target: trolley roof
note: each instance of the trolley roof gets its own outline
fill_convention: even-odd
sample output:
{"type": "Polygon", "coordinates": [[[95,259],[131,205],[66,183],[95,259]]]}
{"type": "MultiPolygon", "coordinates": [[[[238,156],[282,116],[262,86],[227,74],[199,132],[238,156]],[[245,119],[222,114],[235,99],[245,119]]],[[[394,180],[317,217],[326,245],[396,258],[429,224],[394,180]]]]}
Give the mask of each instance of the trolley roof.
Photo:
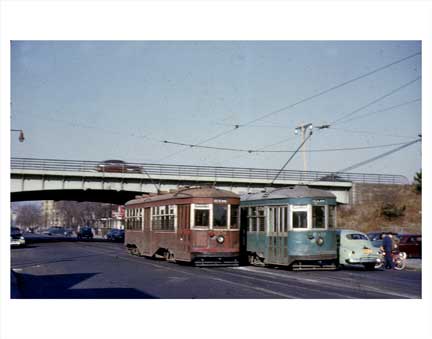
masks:
{"type": "Polygon", "coordinates": [[[261,192],[243,195],[241,197],[241,201],[247,204],[248,202],[257,201],[263,201],[264,203],[267,201],[283,200],[292,201],[304,201],[304,199],[323,199],[327,201],[336,201],[336,196],[332,193],[328,191],[314,188],[311,188],[307,186],[289,186],[291,187],[275,188],[271,189],[261,192]]]}
{"type": "Polygon", "coordinates": [[[230,191],[220,189],[212,187],[193,187],[191,188],[184,188],[177,191],[163,194],[143,196],[143,197],[129,201],[124,205],[130,205],[140,203],[144,203],[160,201],[165,200],[176,199],[199,198],[235,198],[239,199],[238,195],[230,191]]]}

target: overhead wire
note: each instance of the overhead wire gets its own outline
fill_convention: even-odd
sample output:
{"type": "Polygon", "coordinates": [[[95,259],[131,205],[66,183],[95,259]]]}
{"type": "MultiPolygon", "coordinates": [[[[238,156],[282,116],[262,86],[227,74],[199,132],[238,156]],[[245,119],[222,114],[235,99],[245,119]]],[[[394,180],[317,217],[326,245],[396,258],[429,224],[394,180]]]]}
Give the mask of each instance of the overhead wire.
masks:
{"type": "Polygon", "coordinates": [[[340,170],[335,173],[346,172],[347,172],[353,169],[360,167],[389,155],[405,148],[416,143],[421,141],[421,138],[415,140],[405,144],[395,149],[386,152],[374,157],[361,162],[348,167],[340,170]]]}
{"type": "MultiPolygon", "coordinates": [[[[252,149],[244,149],[223,147],[209,146],[200,145],[200,146],[175,142],[165,141],[166,143],[184,146],[189,147],[195,147],[199,148],[216,150],[236,152],[253,153],[293,153],[298,151],[295,150],[274,150],[252,149]]],[[[304,150],[298,152],[308,153],[325,152],[348,151],[370,149],[375,149],[388,147],[401,145],[406,143],[394,143],[390,144],[386,144],[369,146],[362,146],[350,147],[338,148],[316,149],[304,150]]]]}
{"type": "Polygon", "coordinates": [[[386,98],[401,90],[414,83],[421,79],[421,76],[418,76],[418,77],[406,83],[379,97],[356,109],[331,122],[328,124],[333,125],[339,123],[349,117],[361,111],[386,98]]]}
{"type": "Polygon", "coordinates": [[[270,184],[271,186],[279,176],[280,174],[284,169],[287,165],[294,157],[300,149],[311,137],[313,133],[311,129],[309,133],[309,134],[302,142],[298,147],[294,153],[293,151],[293,153],[290,158],[289,158],[278,172],[270,184]]]}
{"type": "MultiPolygon", "coordinates": [[[[306,102],[321,96],[335,90],[354,82],[386,69],[403,62],[416,56],[421,55],[421,52],[417,52],[410,55],[374,69],[366,73],[343,82],[312,95],[306,97],[298,101],[291,104],[265,114],[257,118],[251,120],[243,124],[231,125],[235,127],[234,128],[221,132],[216,135],[204,140],[197,143],[194,145],[201,145],[204,143],[215,139],[239,129],[240,127],[244,127],[266,118],[270,116],[283,111],[294,107],[298,105],[306,102]]],[[[171,154],[159,160],[160,161],[184,152],[185,150],[179,152],[171,154]]]]}
{"type": "Polygon", "coordinates": [[[338,122],[342,124],[347,123],[351,121],[356,120],[369,116],[379,113],[380,113],[392,110],[396,108],[397,108],[408,105],[412,103],[421,101],[421,98],[417,98],[415,99],[398,104],[382,109],[371,112],[358,116],[353,117],[349,119],[340,122],[338,122]]]}

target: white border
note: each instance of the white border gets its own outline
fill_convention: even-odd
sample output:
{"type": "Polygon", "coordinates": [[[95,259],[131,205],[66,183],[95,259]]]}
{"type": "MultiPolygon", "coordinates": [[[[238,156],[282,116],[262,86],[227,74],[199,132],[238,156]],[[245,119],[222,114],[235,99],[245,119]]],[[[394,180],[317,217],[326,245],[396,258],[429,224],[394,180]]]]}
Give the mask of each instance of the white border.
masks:
{"type": "MultiPolygon", "coordinates": [[[[10,40],[31,39],[103,39],[107,40],[126,39],[131,40],[186,39],[275,40],[334,39],[343,40],[366,39],[423,40],[423,78],[423,112],[431,112],[431,19],[432,7],[427,1],[339,2],[249,2],[245,1],[213,3],[205,2],[128,2],[78,1],[74,3],[46,1],[2,1],[1,6],[1,101],[0,132],[1,140],[1,208],[0,212],[1,268],[1,310],[0,338],[123,338],[130,337],[167,338],[205,338],[235,337],[260,338],[282,337],[305,338],[317,337],[346,338],[384,337],[401,338],[431,338],[431,281],[430,277],[431,257],[430,241],[431,235],[430,208],[423,208],[423,239],[426,244],[423,248],[423,300],[363,300],[211,300],[205,301],[175,300],[152,301],[142,300],[93,301],[85,300],[9,300],[9,265],[10,257],[8,240],[9,206],[9,161],[10,157],[9,118],[10,40]],[[173,316],[166,320],[166,307],[173,316]],[[115,316],[117,326],[108,326],[115,316]],[[312,319],[303,315],[319,315],[312,319]],[[79,319],[92,319],[88,323],[79,319]]],[[[429,160],[425,158],[423,163],[424,199],[430,206],[429,160]]],[[[430,150],[430,115],[423,114],[423,149],[430,150]]]]}

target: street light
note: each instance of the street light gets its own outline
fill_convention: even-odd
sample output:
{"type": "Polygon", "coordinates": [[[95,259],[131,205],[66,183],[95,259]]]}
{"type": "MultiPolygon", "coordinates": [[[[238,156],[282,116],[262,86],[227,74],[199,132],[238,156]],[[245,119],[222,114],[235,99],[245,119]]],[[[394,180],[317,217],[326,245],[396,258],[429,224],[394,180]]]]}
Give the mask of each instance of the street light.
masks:
{"type": "Polygon", "coordinates": [[[24,135],[23,130],[17,129],[11,129],[11,132],[19,132],[19,135],[18,139],[20,142],[24,142],[25,138],[24,135]]]}
{"type": "Polygon", "coordinates": [[[307,171],[307,163],[305,149],[305,134],[308,129],[309,129],[311,135],[312,133],[313,126],[312,123],[307,123],[309,124],[304,124],[297,127],[296,127],[294,131],[296,135],[300,132],[301,132],[302,143],[301,150],[302,148],[303,158],[303,170],[306,171],[307,171]]]}

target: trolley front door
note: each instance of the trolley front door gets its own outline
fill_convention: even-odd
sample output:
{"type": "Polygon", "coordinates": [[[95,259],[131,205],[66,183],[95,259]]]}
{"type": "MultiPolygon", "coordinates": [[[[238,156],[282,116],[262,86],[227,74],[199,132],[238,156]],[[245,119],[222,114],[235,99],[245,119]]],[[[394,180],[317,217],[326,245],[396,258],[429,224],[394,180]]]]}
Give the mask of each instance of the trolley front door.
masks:
{"type": "Polygon", "coordinates": [[[190,260],[191,237],[190,222],[190,205],[178,205],[177,208],[178,221],[177,226],[177,243],[175,257],[180,260],[190,260]]]}

